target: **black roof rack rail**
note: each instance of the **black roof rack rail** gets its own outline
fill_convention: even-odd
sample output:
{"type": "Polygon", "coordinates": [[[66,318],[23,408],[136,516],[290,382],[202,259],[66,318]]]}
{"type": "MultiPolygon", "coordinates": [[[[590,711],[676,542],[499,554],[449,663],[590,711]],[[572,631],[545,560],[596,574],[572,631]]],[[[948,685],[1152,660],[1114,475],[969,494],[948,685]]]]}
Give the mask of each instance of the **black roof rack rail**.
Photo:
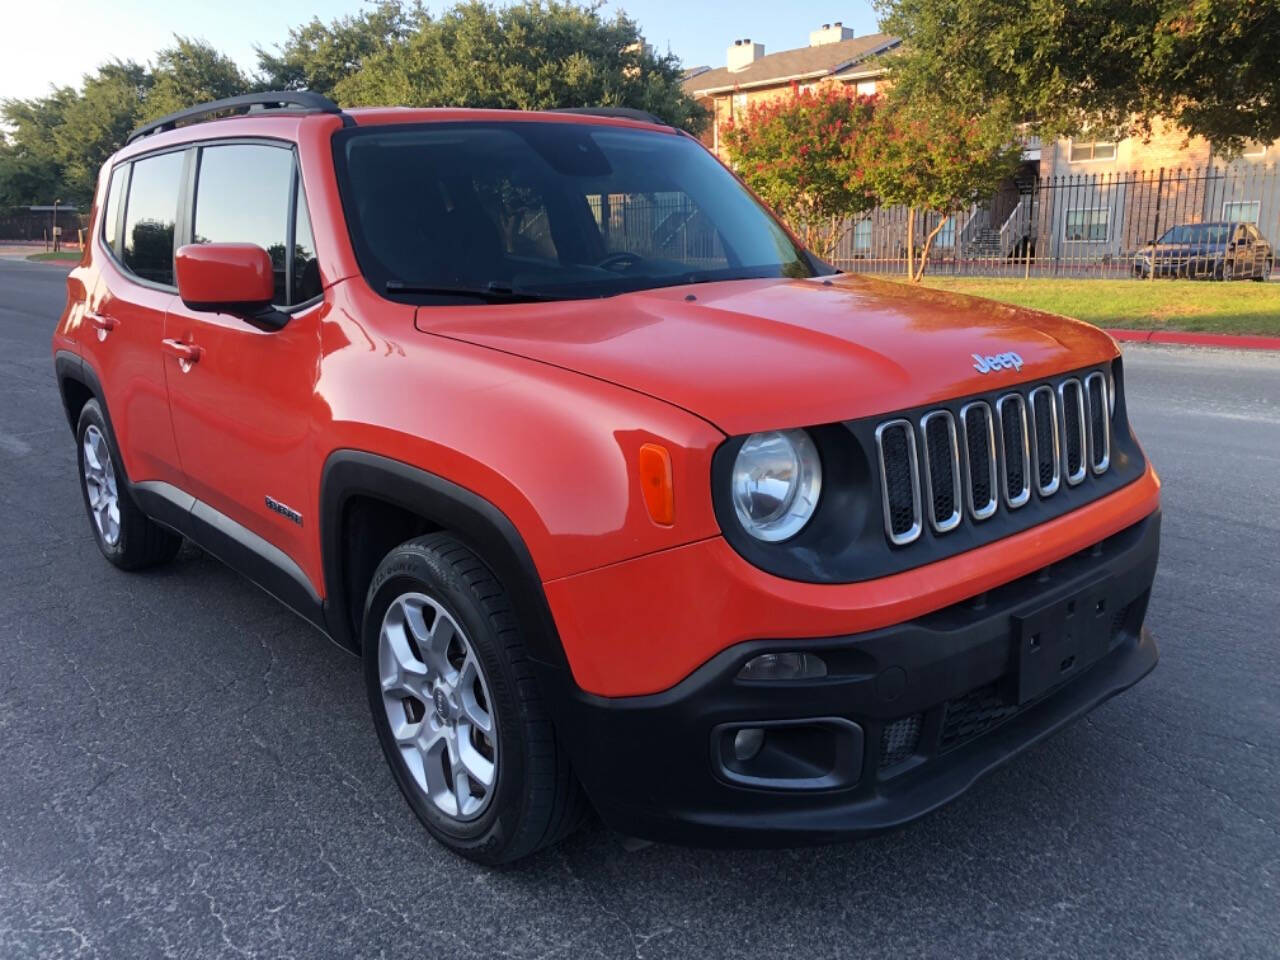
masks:
{"type": "Polygon", "coordinates": [[[668,122],[649,112],[633,108],[619,107],[568,107],[566,108],[556,108],[550,112],[576,114],[628,119],[665,126],[672,126],[668,122]]]}
{"type": "Polygon", "coordinates": [[[181,125],[212,119],[217,115],[237,111],[245,112],[284,109],[339,115],[344,118],[344,125],[350,125],[351,121],[338,105],[328,98],[319,94],[307,91],[268,91],[226,98],[195,106],[172,113],[137,128],[127,138],[126,145],[148,135],[174,129],[181,125]]]}

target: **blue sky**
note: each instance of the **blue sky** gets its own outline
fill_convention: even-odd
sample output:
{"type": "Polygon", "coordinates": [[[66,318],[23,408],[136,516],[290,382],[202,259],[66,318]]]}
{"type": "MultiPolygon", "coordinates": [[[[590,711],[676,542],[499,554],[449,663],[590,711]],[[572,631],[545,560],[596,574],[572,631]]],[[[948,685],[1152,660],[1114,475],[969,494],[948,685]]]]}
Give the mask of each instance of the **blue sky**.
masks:
{"type": "MultiPolygon", "coordinates": [[[[288,28],[315,15],[325,20],[360,9],[360,0],[220,0],[216,3],[171,0],[15,0],[5,14],[5,28],[0,36],[0,97],[27,97],[46,93],[51,84],[77,84],[81,75],[113,57],[145,61],[175,33],[204,38],[250,69],[255,65],[253,45],[269,47],[285,38],[288,28]]],[[[722,65],[726,46],[735,38],[748,37],[765,44],[768,52],[806,45],[809,31],[824,22],[840,20],[860,34],[875,32],[875,16],[870,2],[746,0],[712,3],[677,3],[670,0],[610,1],[605,12],[623,9],[640,24],[649,42],[662,52],[669,48],[688,65],[722,65]]],[[[432,1],[427,7],[436,12],[449,5],[432,1]]]]}

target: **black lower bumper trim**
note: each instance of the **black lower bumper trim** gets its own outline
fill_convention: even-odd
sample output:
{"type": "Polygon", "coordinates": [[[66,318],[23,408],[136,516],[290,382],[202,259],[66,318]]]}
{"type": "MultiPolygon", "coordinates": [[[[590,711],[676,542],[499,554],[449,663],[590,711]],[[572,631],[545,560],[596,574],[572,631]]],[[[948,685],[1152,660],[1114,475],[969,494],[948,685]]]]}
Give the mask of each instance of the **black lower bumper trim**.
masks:
{"type": "MultiPolygon", "coordinates": [[[[1136,683],[1156,666],[1156,643],[1142,625],[1157,563],[1160,519],[1158,512],[1087,550],[969,601],[890,628],[846,637],[748,642],[726,650],[674,688],[651,696],[609,699],[582,693],[564,671],[546,667],[542,681],[551,687],[558,728],[588,794],[609,826],[633,836],[704,846],[764,846],[824,842],[872,834],[902,825],[947,803],[997,766],[1136,683]],[[731,752],[715,739],[718,731],[782,723],[786,730],[810,717],[817,732],[834,717],[859,725],[862,735],[856,768],[797,781],[795,790],[724,773],[723,756],[731,752]],[[805,651],[824,658],[830,673],[821,680],[746,684],[736,678],[743,663],[762,652],[805,651]],[[1072,644],[1054,684],[1037,675],[1029,687],[1020,643],[1030,642],[1025,623],[1044,624],[1046,611],[1063,622],[1053,630],[1056,641],[1072,644]]],[[[799,764],[822,774],[823,757],[851,757],[807,744],[798,750],[799,764]]],[[[772,768],[786,772],[789,764],[775,761],[772,768]]]]}

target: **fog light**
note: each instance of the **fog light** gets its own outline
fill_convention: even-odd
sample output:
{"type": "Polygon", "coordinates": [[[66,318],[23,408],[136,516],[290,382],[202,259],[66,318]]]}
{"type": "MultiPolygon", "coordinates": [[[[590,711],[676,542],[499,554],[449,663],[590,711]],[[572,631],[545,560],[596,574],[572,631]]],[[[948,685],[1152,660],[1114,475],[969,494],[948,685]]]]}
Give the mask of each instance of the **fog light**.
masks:
{"type": "Polygon", "coordinates": [[[763,654],[752,658],[741,668],[737,679],[751,681],[772,681],[819,678],[827,676],[826,663],[819,657],[813,654],[797,652],[763,654]]]}
{"type": "Polygon", "coordinates": [[[752,759],[758,754],[764,743],[765,733],[762,728],[742,728],[734,735],[733,746],[735,758],[739,761],[748,761],[752,759]]]}

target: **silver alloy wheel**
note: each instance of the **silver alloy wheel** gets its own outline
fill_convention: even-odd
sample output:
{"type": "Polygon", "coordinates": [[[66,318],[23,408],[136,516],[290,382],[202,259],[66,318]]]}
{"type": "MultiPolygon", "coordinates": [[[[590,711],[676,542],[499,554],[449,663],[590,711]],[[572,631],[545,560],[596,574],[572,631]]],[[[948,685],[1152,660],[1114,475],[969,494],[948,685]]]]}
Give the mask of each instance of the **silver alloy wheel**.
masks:
{"type": "Polygon", "coordinates": [[[83,440],[83,480],[95,526],[102,541],[110,547],[118,544],[120,536],[120,511],[116,477],[106,439],[96,425],[90,424],[86,429],[83,440]]]}
{"type": "Polygon", "coordinates": [[[406,593],[395,598],[386,612],[379,635],[378,663],[383,703],[390,729],[407,767],[420,789],[443,814],[460,821],[474,820],[487,808],[496,787],[498,752],[496,719],[482,668],[460,624],[438,603],[422,593],[406,593]]]}

